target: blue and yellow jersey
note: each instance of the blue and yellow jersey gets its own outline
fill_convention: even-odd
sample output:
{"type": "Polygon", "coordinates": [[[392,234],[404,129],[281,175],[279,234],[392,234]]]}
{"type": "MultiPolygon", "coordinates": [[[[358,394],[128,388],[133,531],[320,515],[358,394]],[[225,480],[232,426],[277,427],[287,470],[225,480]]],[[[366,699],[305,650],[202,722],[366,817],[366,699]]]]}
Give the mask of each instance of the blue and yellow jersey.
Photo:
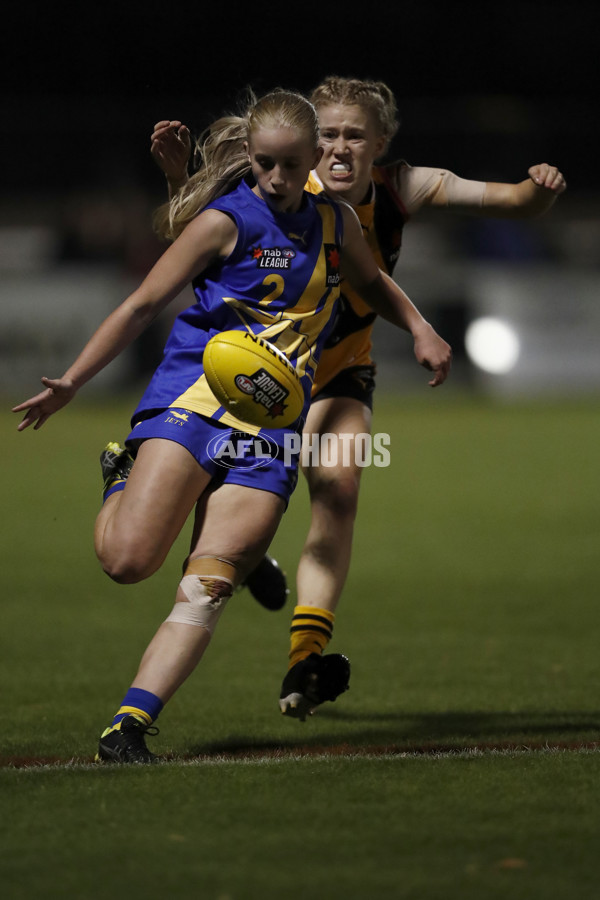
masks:
{"type": "MultiPolygon", "coordinates": [[[[277,214],[242,181],[234,190],[213,202],[207,207],[222,211],[235,221],[238,231],[237,245],[229,257],[205,270],[193,283],[196,302],[177,316],[166,344],[163,358],[132,417],[132,425],[169,407],[185,408],[245,432],[258,433],[258,429],[241,421],[221,407],[208,387],[202,364],[204,347],[213,335],[229,329],[246,330],[269,341],[281,350],[295,367],[304,387],[305,406],[301,419],[306,415],[318,360],[333,320],[333,314],[339,294],[339,258],[342,239],[342,221],[339,208],[325,197],[305,193],[301,210],[293,214],[277,214]]],[[[276,441],[282,438],[284,430],[274,429],[266,432],[276,441]]]]}
{"type": "MultiPolygon", "coordinates": [[[[313,397],[334,377],[347,367],[371,364],[372,330],[376,315],[347,282],[342,281],[340,298],[334,323],[324,347],[313,389],[313,397]]],[[[382,270],[391,273],[400,252],[403,226],[409,217],[389,171],[385,166],[374,166],[372,174],[372,188],[370,201],[354,208],[362,227],[365,238],[378,265],[382,270]]],[[[322,185],[315,176],[311,173],[305,189],[319,195],[323,190],[322,185]]]]}

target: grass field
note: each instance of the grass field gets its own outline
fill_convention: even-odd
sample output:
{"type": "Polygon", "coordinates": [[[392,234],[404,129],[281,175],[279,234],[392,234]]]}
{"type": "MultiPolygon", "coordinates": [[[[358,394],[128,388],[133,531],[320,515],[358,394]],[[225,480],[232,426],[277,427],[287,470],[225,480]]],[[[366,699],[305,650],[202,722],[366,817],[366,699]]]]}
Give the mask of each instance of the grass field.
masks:
{"type": "MultiPolygon", "coordinates": [[[[108,439],[123,438],[131,403],[109,408],[79,401],[38,432],[15,433],[16,419],[3,413],[2,608],[0,790],[2,796],[0,886],[6,900],[70,897],[91,900],[122,892],[132,898],[387,900],[501,900],[596,900],[600,893],[598,778],[600,774],[598,555],[600,512],[596,449],[600,441],[597,401],[503,404],[438,391],[415,398],[379,397],[374,429],[391,434],[391,468],[365,470],[352,568],[330,649],[347,653],[354,665],[350,691],[304,724],[283,718],[276,707],[279,685],[285,670],[290,609],[267,614],[243,591],[230,602],[205,661],[163,712],[151,747],[171,760],[150,770],[94,766],[96,736],[109,721],[130,681],[142,650],[171,605],[187,540],[183,537],[160,572],[142,585],[118,587],[101,573],[92,548],[92,528],[100,498],[99,451],[108,439]]],[[[272,548],[292,579],[309,517],[302,481],[272,548]]]]}

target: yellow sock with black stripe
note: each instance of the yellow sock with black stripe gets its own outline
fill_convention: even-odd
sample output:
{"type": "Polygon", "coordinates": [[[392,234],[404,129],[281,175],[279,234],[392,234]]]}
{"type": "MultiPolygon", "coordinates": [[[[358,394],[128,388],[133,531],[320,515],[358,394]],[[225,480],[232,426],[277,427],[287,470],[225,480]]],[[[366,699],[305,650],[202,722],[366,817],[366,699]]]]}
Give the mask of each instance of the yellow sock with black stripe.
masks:
{"type": "Polygon", "coordinates": [[[334,613],[318,607],[308,606],[295,606],[290,631],[290,637],[289,668],[312,653],[322,654],[332,636],[335,617],[334,613]]]}

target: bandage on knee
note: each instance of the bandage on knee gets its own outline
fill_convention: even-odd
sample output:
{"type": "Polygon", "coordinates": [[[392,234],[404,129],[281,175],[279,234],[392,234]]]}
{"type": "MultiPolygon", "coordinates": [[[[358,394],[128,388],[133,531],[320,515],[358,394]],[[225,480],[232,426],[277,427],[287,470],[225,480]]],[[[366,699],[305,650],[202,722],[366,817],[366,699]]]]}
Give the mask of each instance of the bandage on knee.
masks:
{"type": "Polygon", "coordinates": [[[175,605],[166,621],[203,627],[212,635],[221,614],[232,593],[235,580],[235,567],[226,560],[213,557],[202,557],[189,560],[178,588],[175,605]]]}

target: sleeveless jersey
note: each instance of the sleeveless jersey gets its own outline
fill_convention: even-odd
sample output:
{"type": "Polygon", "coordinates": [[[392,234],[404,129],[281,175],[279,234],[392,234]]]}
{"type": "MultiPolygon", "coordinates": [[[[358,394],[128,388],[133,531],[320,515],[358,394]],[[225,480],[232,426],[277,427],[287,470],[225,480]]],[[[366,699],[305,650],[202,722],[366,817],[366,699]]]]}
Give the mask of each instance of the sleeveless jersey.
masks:
{"type": "MultiPolygon", "coordinates": [[[[334,323],[324,347],[313,389],[313,396],[346,367],[371,364],[372,330],[376,315],[347,281],[342,281],[340,299],[334,323]]],[[[378,265],[382,270],[390,274],[400,253],[403,226],[409,217],[386,166],[374,166],[372,172],[372,188],[370,202],[353,207],[361,224],[365,238],[378,265]]],[[[311,174],[305,189],[317,194],[323,191],[322,184],[311,174]]]]}
{"type": "MultiPolygon", "coordinates": [[[[193,283],[196,302],[177,316],[165,347],[163,359],[153,376],[132,418],[132,425],[169,407],[185,408],[244,432],[258,434],[260,430],[240,420],[221,407],[208,387],[202,364],[204,347],[213,335],[229,329],[246,330],[271,342],[283,352],[296,368],[304,389],[305,404],[298,428],[305,416],[317,365],[333,316],[339,293],[339,258],[342,239],[342,220],[339,208],[326,197],[305,193],[300,211],[293,214],[276,214],[243,180],[238,186],[206,207],[222,211],[233,219],[238,229],[236,246],[230,256],[205,270],[193,283]]],[[[287,429],[267,429],[262,431],[280,444],[287,429]]]]}

